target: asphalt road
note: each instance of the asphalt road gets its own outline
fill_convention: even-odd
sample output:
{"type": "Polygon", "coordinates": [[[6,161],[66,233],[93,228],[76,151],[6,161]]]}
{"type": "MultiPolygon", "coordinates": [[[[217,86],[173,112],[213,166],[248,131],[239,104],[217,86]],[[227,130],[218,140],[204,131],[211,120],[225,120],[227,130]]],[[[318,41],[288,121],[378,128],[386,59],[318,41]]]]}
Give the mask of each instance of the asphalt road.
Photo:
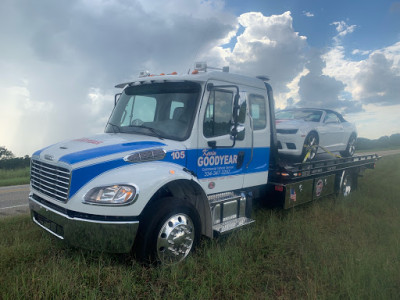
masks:
{"type": "Polygon", "coordinates": [[[29,185],[20,185],[17,186],[0,187],[0,217],[24,213],[29,213],[28,205],[29,185]]]}
{"type": "MultiPolygon", "coordinates": [[[[0,187],[0,217],[18,214],[25,214],[29,212],[28,203],[29,185],[22,185],[18,186],[0,187]]],[[[400,149],[395,150],[389,150],[373,152],[357,153],[359,155],[368,154],[372,154],[376,153],[381,156],[385,156],[392,155],[400,153],[400,149]]],[[[329,159],[330,156],[326,154],[321,154],[319,159],[329,159]],[[323,157],[325,155],[328,156],[323,157]]]]}

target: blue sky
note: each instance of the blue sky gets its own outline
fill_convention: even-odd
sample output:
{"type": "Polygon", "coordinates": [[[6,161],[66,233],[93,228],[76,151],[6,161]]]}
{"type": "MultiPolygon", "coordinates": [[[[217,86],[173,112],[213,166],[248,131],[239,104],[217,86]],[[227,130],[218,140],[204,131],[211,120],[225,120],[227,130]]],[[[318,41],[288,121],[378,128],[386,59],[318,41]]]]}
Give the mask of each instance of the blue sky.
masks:
{"type": "Polygon", "coordinates": [[[229,65],[232,72],[253,76],[262,74],[270,76],[278,109],[289,105],[332,108],[344,113],[346,118],[357,125],[360,137],[375,138],[400,132],[398,117],[400,110],[400,1],[307,1],[169,0],[76,0],[64,1],[42,0],[1,0],[0,5],[0,36],[2,43],[0,50],[0,146],[5,146],[17,155],[32,154],[35,150],[65,139],[88,136],[102,132],[113,106],[114,85],[135,78],[140,71],[147,70],[156,73],[177,71],[184,74],[196,61],[205,61],[214,66],[229,65]]]}
{"type": "Polygon", "coordinates": [[[346,39],[345,43],[353,48],[374,50],[384,46],[393,44],[400,39],[400,1],[371,0],[367,1],[359,0],[346,1],[341,0],[337,1],[317,0],[312,1],[306,0],[299,1],[293,0],[268,1],[256,0],[241,1],[239,0],[231,0],[227,2],[228,6],[235,14],[239,14],[250,11],[260,11],[267,15],[276,14],[280,14],[285,11],[291,11],[293,19],[293,27],[302,35],[307,36],[310,46],[321,48],[330,46],[331,37],[335,34],[335,30],[331,23],[342,20],[349,24],[357,24],[357,30],[350,39],[346,39]],[[307,18],[306,13],[313,14],[307,18]]]}

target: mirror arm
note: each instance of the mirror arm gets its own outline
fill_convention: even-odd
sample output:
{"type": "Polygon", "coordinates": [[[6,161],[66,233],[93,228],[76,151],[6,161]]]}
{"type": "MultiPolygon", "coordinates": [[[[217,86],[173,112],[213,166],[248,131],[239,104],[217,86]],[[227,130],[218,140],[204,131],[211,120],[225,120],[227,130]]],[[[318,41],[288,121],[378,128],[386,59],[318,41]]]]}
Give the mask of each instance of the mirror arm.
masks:
{"type": "Polygon", "coordinates": [[[119,99],[119,98],[122,94],[123,93],[117,93],[116,95],[115,93],[114,100],[114,105],[115,107],[117,103],[119,99]]]}

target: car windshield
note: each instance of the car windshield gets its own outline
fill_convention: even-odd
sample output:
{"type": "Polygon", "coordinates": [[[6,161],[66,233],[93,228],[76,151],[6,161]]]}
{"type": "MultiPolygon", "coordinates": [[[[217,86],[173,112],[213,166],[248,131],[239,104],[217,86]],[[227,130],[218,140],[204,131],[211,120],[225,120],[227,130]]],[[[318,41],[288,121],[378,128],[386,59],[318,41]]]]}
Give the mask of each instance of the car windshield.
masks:
{"type": "Polygon", "coordinates": [[[276,115],[276,120],[302,120],[312,122],[319,122],[321,118],[322,114],[322,111],[308,110],[282,110],[284,111],[277,112],[276,115]]]}
{"type": "Polygon", "coordinates": [[[164,138],[176,140],[185,140],[189,135],[198,101],[200,92],[200,87],[197,83],[189,82],[165,82],[163,83],[153,83],[127,87],[121,95],[107,125],[105,132],[110,133],[133,133],[157,136],[160,138],[164,138]]]}

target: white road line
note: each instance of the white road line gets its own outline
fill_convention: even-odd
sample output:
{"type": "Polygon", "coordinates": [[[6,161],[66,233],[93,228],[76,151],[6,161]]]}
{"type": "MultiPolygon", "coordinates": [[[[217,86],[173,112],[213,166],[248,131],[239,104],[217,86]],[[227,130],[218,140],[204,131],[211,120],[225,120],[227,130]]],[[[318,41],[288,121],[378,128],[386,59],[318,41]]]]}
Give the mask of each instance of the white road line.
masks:
{"type": "Polygon", "coordinates": [[[0,209],[1,210],[13,208],[22,207],[26,207],[30,205],[26,204],[22,204],[24,205],[19,205],[7,207],[1,208],[0,209]]]}

